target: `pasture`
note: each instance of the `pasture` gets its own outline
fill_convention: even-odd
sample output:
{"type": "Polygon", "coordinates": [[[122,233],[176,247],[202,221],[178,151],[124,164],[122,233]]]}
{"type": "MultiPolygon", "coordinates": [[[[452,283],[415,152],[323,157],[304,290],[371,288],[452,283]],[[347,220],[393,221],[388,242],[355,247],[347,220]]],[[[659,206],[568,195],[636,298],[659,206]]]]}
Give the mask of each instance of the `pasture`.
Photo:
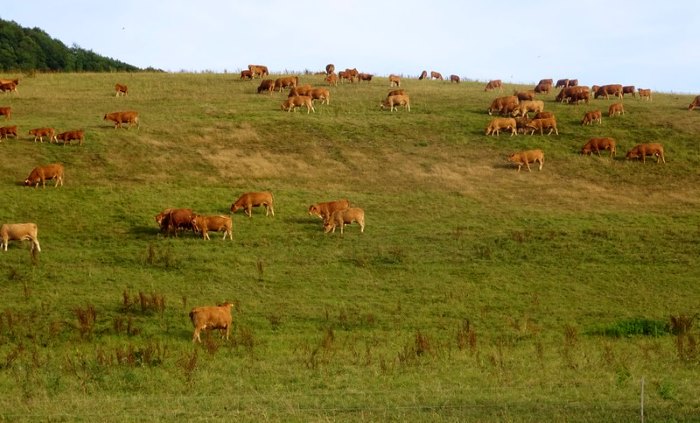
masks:
{"type": "MultiPolygon", "coordinates": [[[[401,79],[411,98],[411,112],[379,110],[389,86],[388,78],[331,87],[330,105],[315,104],[316,113],[280,111],[286,93],[256,94],[259,80],[241,81],[236,74],[133,74],[39,74],[22,78],[17,93],[0,94],[0,106],[12,106],[12,117],[0,125],[17,125],[19,136],[1,141],[0,223],[37,222],[42,252],[31,256],[28,242],[13,242],[0,256],[0,420],[139,421],[143,420],[521,422],[562,421],[574,422],[639,421],[643,397],[645,421],[690,422],[700,417],[698,302],[700,295],[700,111],[687,111],[692,95],[654,93],[652,102],[625,97],[625,115],[607,118],[608,105],[620,100],[591,99],[590,104],[571,105],[555,103],[556,91],[538,96],[557,117],[559,135],[484,136],[491,99],[530,87],[504,83],[504,93],[482,91],[485,83],[401,79]],[[250,219],[240,211],[233,215],[233,241],[213,232],[208,242],[189,232],[172,238],[162,235],[153,217],[167,207],[187,207],[203,214],[228,214],[232,202],[244,191],[273,191],[275,217],[256,207],[250,219]],[[321,220],[306,213],[310,204],[344,198],[366,211],[366,229],[350,224],[343,233],[324,234],[321,220]],[[203,332],[201,344],[193,344],[190,308],[233,301],[232,339],[223,341],[216,332],[203,332]],[[33,189],[21,184],[34,166],[57,162],[65,164],[64,186],[33,189]],[[84,146],[35,143],[28,130],[41,127],[85,131],[84,146]],[[626,151],[641,142],[660,142],[665,146],[666,164],[625,160],[626,151]],[[544,150],[544,169],[517,172],[506,155],[526,149],[544,150]],[[580,148],[592,137],[613,137],[617,142],[617,157],[580,156],[580,148]],[[141,128],[115,129],[103,114],[123,110],[139,111],[141,128]],[[603,110],[602,124],[580,126],[585,111],[603,110]],[[114,97],[114,83],[128,84],[128,96],[114,97]]],[[[324,86],[322,75],[300,75],[300,83],[324,86]]],[[[636,81],[580,81],[587,85],[636,81]]]]}

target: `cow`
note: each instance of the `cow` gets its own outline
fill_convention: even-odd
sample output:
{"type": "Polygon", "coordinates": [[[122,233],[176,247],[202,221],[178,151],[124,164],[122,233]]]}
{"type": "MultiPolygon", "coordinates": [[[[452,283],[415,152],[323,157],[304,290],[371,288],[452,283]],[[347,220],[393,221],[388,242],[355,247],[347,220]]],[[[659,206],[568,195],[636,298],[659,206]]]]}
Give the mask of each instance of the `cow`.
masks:
{"type": "Polygon", "coordinates": [[[345,70],[346,74],[350,76],[353,79],[358,79],[360,74],[358,70],[356,68],[350,69],[351,68],[346,68],[345,70]]]}
{"type": "Polygon", "coordinates": [[[665,164],[664,149],[661,143],[647,143],[645,144],[638,144],[626,153],[626,159],[641,159],[642,162],[645,162],[645,156],[656,156],[658,164],[660,159],[665,164]]]}
{"type": "Polygon", "coordinates": [[[127,130],[133,125],[131,124],[136,124],[138,130],[139,128],[140,130],[139,113],[135,111],[122,111],[116,112],[108,113],[104,115],[103,120],[107,120],[115,122],[114,129],[121,128],[123,124],[127,124],[127,130]]]}
{"type": "Polygon", "coordinates": [[[156,215],[155,220],[159,224],[161,232],[165,232],[177,236],[178,230],[194,230],[192,223],[192,220],[195,215],[192,209],[186,208],[169,208],[156,215]]]}
{"type": "Polygon", "coordinates": [[[606,100],[609,99],[609,96],[612,95],[621,99],[623,98],[622,89],[622,84],[609,84],[605,85],[599,87],[595,92],[594,97],[596,99],[599,97],[604,96],[606,100]]]}
{"type": "Polygon", "coordinates": [[[340,233],[344,234],[344,225],[356,222],[360,225],[360,232],[363,233],[365,226],[365,216],[363,208],[351,207],[343,210],[337,210],[332,213],[329,218],[325,219],[324,224],[324,233],[335,232],[336,227],[340,227],[340,233]]]}
{"type": "Polygon", "coordinates": [[[512,113],[517,107],[519,103],[517,96],[507,96],[503,97],[499,97],[493,100],[487,111],[490,116],[495,112],[504,115],[508,115],[512,113]]]}
{"type": "Polygon", "coordinates": [[[485,135],[492,135],[500,136],[500,130],[502,129],[511,131],[511,136],[517,135],[517,121],[513,118],[493,118],[485,130],[485,135]]]}
{"type": "Polygon", "coordinates": [[[293,96],[284,101],[281,106],[281,110],[290,112],[298,107],[306,106],[307,110],[308,115],[312,110],[315,114],[315,109],[313,105],[312,98],[309,96],[293,96]]]}
{"type": "Polygon", "coordinates": [[[380,107],[382,110],[386,107],[389,107],[392,112],[396,109],[397,111],[399,106],[403,106],[410,113],[410,99],[408,95],[404,94],[400,94],[398,95],[392,95],[388,96],[385,100],[380,103],[380,107]]]}
{"type": "Polygon", "coordinates": [[[534,135],[535,130],[539,130],[541,136],[543,135],[545,129],[550,129],[547,135],[551,135],[552,131],[557,135],[559,135],[555,118],[544,118],[542,119],[534,119],[527,124],[526,130],[530,130],[530,135],[534,135]]]}
{"type": "Polygon", "coordinates": [[[451,76],[450,74],[450,80],[451,84],[452,82],[456,83],[460,83],[460,77],[457,75],[452,74],[451,76]]]}
{"type": "Polygon", "coordinates": [[[155,220],[158,224],[161,232],[165,232],[167,230],[167,226],[169,222],[169,216],[171,212],[174,209],[170,208],[166,208],[168,209],[165,209],[155,216],[155,220]]]}
{"type": "Polygon", "coordinates": [[[38,239],[38,226],[34,223],[15,223],[13,224],[3,224],[0,228],[0,237],[2,241],[0,247],[5,251],[7,251],[9,242],[11,240],[15,240],[19,241],[28,240],[32,242],[31,251],[33,252],[35,248],[37,252],[41,252],[40,245],[38,239]]]}
{"type": "Polygon", "coordinates": [[[430,75],[430,79],[444,80],[444,79],[440,72],[435,71],[431,71],[430,75]]]}
{"type": "Polygon", "coordinates": [[[282,91],[282,89],[287,88],[296,87],[298,84],[298,76],[290,76],[288,77],[282,77],[275,80],[274,90],[278,91],[282,91]]]}
{"type": "Polygon", "coordinates": [[[26,186],[34,185],[36,190],[40,182],[45,189],[45,181],[55,179],[55,187],[63,186],[64,166],[59,163],[50,164],[42,166],[38,166],[34,168],[24,182],[25,187],[26,186]]]}
{"type": "Polygon", "coordinates": [[[549,94],[550,91],[552,87],[552,85],[547,83],[538,83],[534,88],[534,92],[537,93],[545,94],[549,94]]]}
{"type": "Polygon", "coordinates": [[[202,232],[203,239],[210,240],[208,233],[208,231],[224,232],[223,240],[225,240],[227,236],[232,240],[232,220],[230,216],[216,215],[212,216],[208,216],[195,214],[191,221],[194,232],[202,232]]]}
{"type": "Polygon", "coordinates": [[[601,111],[597,110],[593,110],[595,111],[590,111],[585,113],[583,118],[581,122],[581,125],[591,125],[596,122],[600,124],[602,124],[602,115],[601,111]]]}
{"type": "Polygon", "coordinates": [[[527,100],[519,102],[517,108],[513,110],[512,115],[515,116],[519,115],[524,117],[528,117],[528,113],[531,112],[538,113],[544,111],[544,102],[541,100],[527,100]]]}
{"type": "Polygon", "coordinates": [[[401,83],[400,77],[397,75],[391,74],[390,76],[389,74],[389,79],[390,87],[392,87],[397,86],[395,87],[400,87],[401,83]]]}
{"type": "Polygon", "coordinates": [[[267,66],[259,65],[248,65],[248,68],[251,72],[254,78],[257,76],[263,77],[269,75],[269,72],[267,66]]]}
{"type": "Polygon", "coordinates": [[[555,87],[555,88],[559,88],[568,87],[569,85],[569,79],[559,79],[556,84],[555,87]]]}
{"type": "Polygon", "coordinates": [[[19,79],[0,79],[0,85],[12,83],[16,85],[19,85],[19,79]]]}
{"type": "Polygon", "coordinates": [[[490,80],[486,85],[484,89],[484,91],[488,91],[493,90],[498,88],[501,93],[503,90],[502,81],[499,79],[495,80],[490,80]]]}
{"type": "Polygon", "coordinates": [[[11,117],[12,111],[11,107],[0,107],[0,116],[4,115],[6,120],[9,120],[11,117]]]}
{"type": "Polygon", "coordinates": [[[310,205],[308,210],[308,214],[313,216],[317,216],[326,221],[335,211],[348,209],[349,205],[349,202],[346,198],[341,200],[332,201],[326,202],[322,202],[310,205]]]}
{"type": "Polygon", "coordinates": [[[539,112],[534,115],[533,119],[552,118],[556,117],[555,116],[552,112],[542,111],[544,112],[539,112]]]}
{"type": "Polygon", "coordinates": [[[614,103],[609,106],[608,115],[610,117],[617,115],[621,115],[625,113],[623,104],[621,103],[614,103]]]}
{"type": "Polygon", "coordinates": [[[259,94],[265,92],[272,94],[273,91],[275,87],[275,81],[271,79],[263,79],[257,89],[257,93],[259,94]]]}
{"type": "Polygon", "coordinates": [[[690,111],[695,110],[693,109],[699,106],[700,106],[700,95],[696,96],[690,104],[689,103],[688,110],[690,111]]]}
{"type": "Polygon", "coordinates": [[[336,86],[338,85],[338,76],[334,73],[330,73],[325,79],[325,80],[329,85],[336,86]]]}
{"type": "Polygon", "coordinates": [[[243,194],[232,204],[230,209],[233,214],[239,209],[243,209],[245,214],[252,219],[252,207],[264,206],[266,210],[266,217],[270,214],[274,217],[273,198],[273,194],[270,192],[248,192],[243,194]]]}
{"type": "Polygon", "coordinates": [[[222,339],[225,331],[225,336],[228,341],[232,322],[231,308],[234,305],[228,301],[220,305],[196,307],[191,310],[189,314],[190,319],[194,327],[192,342],[196,341],[201,343],[200,333],[203,329],[216,330],[222,330],[222,339]]]}
{"type": "Polygon", "coordinates": [[[638,91],[640,101],[641,100],[646,100],[651,101],[652,97],[651,93],[651,89],[643,89],[639,88],[638,91]]]}
{"type": "Polygon", "coordinates": [[[13,135],[14,138],[17,138],[17,127],[16,125],[14,126],[10,126],[0,127],[0,142],[4,139],[2,138],[7,139],[9,135],[13,135]]]}
{"type": "Polygon", "coordinates": [[[540,84],[547,84],[551,86],[553,83],[553,79],[549,78],[550,79],[542,79],[538,82],[538,86],[540,84]]]}
{"type": "Polygon", "coordinates": [[[292,97],[300,95],[306,96],[310,96],[311,91],[313,87],[309,84],[307,84],[303,86],[292,87],[289,92],[288,97],[292,97]]]}
{"type": "Polygon", "coordinates": [[[634,97],[636,97],[636,95],[635,86],[623,86],[622,89],[622,96],[624,97],[625,94],[630,94],[634,97]]]}
{"type": "Polygon", "coordinates": [[[518,97],[519,101],[528,100],[534,100],[535,98],[535,92],[534,90],[524,91],[520,91],[514,90],[514,95],[518,97]]]}
{"type": "Polygon", "coordinates": [[[324,88],[315,88],[310,91],[310,95],[312,99],[312,101],[315,100],[320,100],[322,105],[323,104],[329,105],[330,97],[330,92],[328,89],[324,88]]]}
{"type": "Polygon", "coordinates": [[[353,75],[346,71],[339,71],[338,73],[338,77],[341,83],[343,83],[346,81],[344,80],[348,80],[352,83],[354,83],[354,79],[353,75]]]}
{"type": "Polygon", "coordinates": [[[240,73],[240,77],[239,79],[247,80],[251,80],[253,79],[253,75],[252,71],[248,70],[242,70],[240,73]]]}
{"type": "Polygon", "coordinates": [[[524,134],[528,131],[527,126],[530,122],[532,120],[526,117],[517,117],[513,119],[516,121],[516,132],[519,134],[524,134]]]}
{"type": "Polygon", "coordinates": [[[325,68],[326,75],[330,75],[334,73],[335,69],[335,68],[334,64],[327,64],[325,68]]]}
{"type": "Polygon", "coordinates": [[[555,98],[555,101],[560,102],[568,102],[573,101],[575,105],[580,100],[584,100],[584,102],[588,102],[589,96],[589,88],[586,86],[576,86],[572,87],[565,87],[559,92],[555,98]]]}
{"type": "Polygon", "coordinates": [[[357,76],[358,82],[364,81],[371,82],[373,75],[371,74],[363,73],[359,73],[357,76]]]}
{"type": "Polygon", "coordinates": [[[387,95],[387,98],[394,95],[406,95],[406,90],[404,89],[397,89],[393,90],[390,90],[387,95]]]}
{"type": "Polygon", "coordinates": [[[43,143],[43,137],[46,136],[49,138],[49,142],[57,141],[55,130],[54,128],[36,128],[29,131],[29,135],[34,135],[34,142],[36,142],[38,138],[40,142],[43,143]]]}
{"type": "Polygon", "coordinates": [[[420,75],[418,79],[421,80],[426,79],[428,76],[428,74],[426,70],[423,70],[420,75]]]}
{"type": "Polygon", "coordinates": [[[13,82],[3,82],[5,83],[0,83],[0,91],[5,92],[17,92],[17,86],[18,85],[13,82]]]}
{"type": "Polygon", "coordinates": [[[578,86],[579,81],[577,80],[579,79],[570,79],[567,86],[570,87],[578,86]]]}
{"type": "Polygon", "coordinates": [[[128,89],[127,85],[116,83],[114,89],[115,87],[115,95],[116,97],[120,96],[124,96],[128,95],[128,89]]]}
{"type": "MultiPolygon", "coordinates": [[[[582,101],[589,104],[590,96],[588,89],[587,89],[576,90],[571,93],[566,99],[570,105],[578,105],[582,101]]],[[[572,87],[575,88],[580,88],[578,87],[572,87]]]]}
{"type": "Polygon", "coordinates": [[[508,156],[507,160],[518,165],[517,171],[520,172],[523,165],[526,165],[528,171],[532,171],[531,170],[529,163],[539,163],[539,170],[541,171],[543,166],[544,160],[544,154],[542,150],[537,149],[533,150],[529,150],[513,153],[508,156]]]}
{"type": "Polygon", "coordinates": [[[589,155],[595,152],[600,158],[600,151],[610,150],[610,158],[616,155],[616,143],[614,139],[607,137],[601,138],[592,138],[582,147],[581,154],[584,155],[589,155]]]}
{"type": "Polygon", "coordinates": [[[85,136],[84,134],[84,130],[73,130],[71,131],[67,131],[56,135],[56,143],[59,140],[63,141],[63,145],[67,144],[71,144],[71,140],[78,140],[80,145],[82,146],[84,141],[85,136]]]}

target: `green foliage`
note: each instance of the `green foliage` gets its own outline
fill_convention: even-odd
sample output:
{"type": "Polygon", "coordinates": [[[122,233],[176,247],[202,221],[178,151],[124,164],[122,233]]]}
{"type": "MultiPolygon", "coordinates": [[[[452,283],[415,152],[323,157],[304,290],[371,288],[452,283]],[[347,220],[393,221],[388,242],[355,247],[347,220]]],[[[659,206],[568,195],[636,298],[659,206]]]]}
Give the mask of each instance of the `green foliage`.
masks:
{"type": "Polygon", "coordinates": [[[670,330],[667,322],[663,321],[644,318],[634,318],[618,321],[608,326],[596,329],[590,331],[590,334],[614,337],[643,336],[649,336],[656,337],[669,334],[670,330]]]}

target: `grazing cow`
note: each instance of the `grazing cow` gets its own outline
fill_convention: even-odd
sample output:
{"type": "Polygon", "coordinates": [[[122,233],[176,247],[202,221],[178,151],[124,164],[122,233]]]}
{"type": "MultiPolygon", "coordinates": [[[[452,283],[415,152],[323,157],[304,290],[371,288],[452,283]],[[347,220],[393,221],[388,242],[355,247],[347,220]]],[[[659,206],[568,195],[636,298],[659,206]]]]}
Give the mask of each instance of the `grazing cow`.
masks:
{"type": "Polygon", "coordinates": [[[430,75],[430,79],[444,80],[443,77],[440,72],[432,71],[431,71],[430,75]]]}
{"type": "Polygon", "coordinates": [[[49,138],[49,142],[57,141],[55,130],[54,128],[36,128],[29,131],[29,135],[34,135],[34,142],[36,142],[38,138],[42,144],[43,142],[43,137],[46,136],[49,138]]]}
{"type": "Polygon", "coordinates": [[[450,74],[450,82],[459,83],[460,83],[460,77],[457,75],[452,74],[451,76],[450,74]]]}
{"type": "MultiPolygon", "coordinates": [[[[161,232],[166,232],[169,221],[169,217],[170,213],[175,209],[169,208],[167,208],[155,216],[155,220],[158,224],[161,232]]],[[[191,209],[187,209],[190,210],[191,212],[191,209]]]]}
{"type": "Polygon", "coordinates": [[[545,129],[550,129],[547,135],[551,135],[552,131],[556,133],[554,134],[559,135],[558,132],[556,120],[555,118],[545,118],[543,119],[534,119],[527,124],[526,130],[529,129],[530,131],[530,135],[534,135],[535,130],[539,130],[541,136],[543,135],[545,129]]]}
{"type": "Polygon", "coordinates": [[[665,164],[664,149],[661,143],[647,143],[645,144],[639,144],[637,145],[627,152],[626,159],[641,159],[643,163],[646,156],[656,156],[658,164],[660,159],[665,164]]]}
{"type": "Polygon", "coordinates": [[[538,86],[540,84],[549,84],[551,86],[553,83],[553,79],[549,78],[550,79],[542,79],[538,82],[538,86]]]}
{"type": "Polygon", "coordinates": [[[310,95],[313,101],[314,100],[321,100],[321,104],[324,104],[329,105],[330,97],[330,92],[328,89],[324,88],[315,88],[310,91],[310,95]]]}
{"type": "Polygon", "coordinates": [[[222,330],[222,339],[225,331],[225,336],[228,341],[232,322],[231,308],[233,304],[228,301],[220,305],[212,306],[194,307],[189,314],[190,319],[194,327],[194,331],[192,341],[196,341],[201,343],[200,333],[203,329],[216,330],[222,330]]]}
{"type": "Polygon", "coordinates": [[[346,68],[345,71],[352,79],[358,79],[359,77],[359,72],[356,68],[350,69],[351,68],[346,68]]]}
{"type": "Polygon", "coordinates": [[[344,84],[345,80],[349,80],[352,83],[354,83],[354,79],[353,75],[346,71],[339,71],[338,74],[339,79],[342,84],[343,82],[344,84]]]}
{"type": "Polygon", "coordinates": [[[360,232],[363,233],[365,226],[365,217],[363,208],[351,207],[343,210],[335,210],[324,222],[324,233],[335,232],[336,227],[340,227],[340,233],[344,234],[344,225],[356,222],[360,225],[360,232]]]}
{"type": "Polygon", "coordinates": [[[310,205],[308,211],[309,215],[317,216],[326,221],[335,211],[348,209],[349,205],[349,201],[346,199],[332,201],[326,202],[322,202],[310,205]]]}
{"type": "Polygon", "coordinates": [[[535,92],[534,90],[524,91],[520,91],[514,90],[514,94],[518,97],[519,101],[528,100],[534,100],[535,98],[535,92]]]}
{"type": "Polygon", "coordinates": [[[528,131],[527,126],[531,121],[532,120],[526,117],[515,117],[517,133],[520,134],[524,134],[528,131]]]}
{"type": "Polygon", "coordinates": [[[539,112],[534,115],[533,119],[553,118],[555,117],[553,113],[552,112],[542,111],[544,112],[539,112]]]}
{"type": "Polygon", "coordinates": [[[428,74],[426,70],[423,70],[420,75],[418,79],[421,80],[426,79],[428,76],[428,74]]]}
{"type": "Polygon", "coordinates": [[[269,72],[267,66],[259,65],[248,65],[248,68],[251,72],[254,78],[257,76],[263,77],[269,75],[269,72]]]}
{"type": "Polygon", "coordinates": [[[651,89],[640,89],[642,88],[638,89],[639,97],[640,99],[645,100],[651,101],[652,98],[651,93],[651,89]]]}
{"type": "MultiPolygon", "coordinates": [[[[585,103],[589,103],[590,97],[589,91],[586,89],[584,90],[580,90],[572,92],[566,99],[570,105],[578,105],[581,101],[585,103]]],[[[578,88],[577,86],[572,88],[578,88]]]]}
{"type": "Polygon", "coordinates": [[[537,149],[533,150],[530,150],[518,152],[512,154],[508,156],[507,160],[518,165],[517,171],[520,172],[523,165],[526,165],[528,171],[532,171],[531,170],[529,163],[539,163],[539,170],[541,171],[543,166],[544,160],[544,154],[542,150],[537,149]]]}
{"type": "Polygon", "coordinates": [[[600,151],[603,150],[603,151],[608,150],[610,151],[610,157],[616,156],[616,143],[614,139],[607,137],[602,138],[593,138],[588,141],[582,148],[581,153],[583,155],[589,155],[593,152],[597,153],[600,158],[600,151]]]}
{"type": "Polygon", "coordinates": [[[0,83],[0,91],[5,92],[17,92],[17,86],[18,85],[13,82],[3,82],[5,83],[0,83]]]}
{"type": "Polygon", "coordinates": [[[326,74],[329,75],[333,74],[335,70],[335,68],[334,64],[327,64],[325,68],[326,74]]]}
{"type": "Polygon", "coordinates": [[[577,80],[579,79],[570,79],[567,86],[570,87],[578,86],[579,81],[577,80]]]}
{"type": "Polygon", "coordinates": [[[493,118],[485,130],[485,135],[493,135],[500,136],[500,129],[512,131],[510,136],[517,135],[517,124],[516,119],[512,118],[493,118]]]}
{"type": "Polygon", "coordinates": [[[597,110],[592,111],[586,112],[581,122],[581,125],[591,125],[596,122],[597,122],[602,125],[602,115],[601,111],[597,110]]]}
{"type": "Polygon", "coordinates": [[[410,99],[408,95],[404,94],[400,94],[398,95],[389,95],[384,101],[380,103],[380,107],[382,110],[386,107],[389,107],[392,112],[396,109],[397,111],[399,106],[403,106],[410,113],[410,99]]]}
{"type": "Polygon", "coordinates": [[[330,73],[325,79],[325,80],[329,85],[336,86],[338,85],[338,76],[334,73],[330,73]]]}
{"type": "Polygon", "coordinates": [[[293,96],[284,101],[281,106],[281,110],[290,112],[298,107],[306,106],[307,110],[308,115],[312,110],[315,114],[315,109],[313,105],[312,98],[309,96],[293,96]]]}
{"type": "Polygon", "coordinates": [[[35,167],[24,181],[24,186],[29,186],[34,185],[36,190],[40,182],[45,189],[45,181],[55,179],[55,187],[63,186],[64,166],[58,163],[35,167]]]}
{"type": "Polygon", "coordinates": [[[277,91],[281,91],[282,89],[287,88],[296,87],[298,84],[298,77],[296,76],[291,76],[287,77],[277,78],[275,81],[274,89],[277,91]]]}
{"type": "Polygon", "coordinates": [[[128,89],[127,85],[116,83],[115,86],[115,96],[124,96],[128,95],[128,89]]]}
{"type": "Polygon", "coordinates": [[[519,116],[528,117],[528,112],[538,113],[544,111],[544,102],[541,100],[526,100],[519,102],[517,107],[512,113],[513,116],[519,116]]]}
{"type": "Polygon", "coordinates": [[[194,230],[192,223],[192,220],[195,215],[192,209],[186,208],[177,208],[173,209],[167,209],[160,213],[156,217],[156,221],[159,224],[161,232],[167,232],[168,234],[172,234],[176,236],[179,230],[194,230]]]}
{"type": "Polygon", "coordinates": [[[550,91],[552,87],[552,84],[546,83],[538,83],[534,88],[534,92],[537,93],[545,94],[549,94],[550,91]]]}
{"type": "Polygon", "coordinates": [[[397,89],[393,90],[390,90],[387,95],[387,98],[394,95],[406,95],[406,90],[404,89],[397,89]]]}
{"type": "Polygon", "coordinates": [[[589,96],[589,88],[586,86],[576,86],[572,87],[566,87],[561,90],[555,98],[556,101],[561,102],[572,102],[576,103],[580,100],[584,100],[584,102],[588,102],[589,96]]]}
{"type": "Polygon", "coordinates": [[[273,194],[270,192],[248,192],[241,195],[231,206],[230,210],[234,213],[241,208],[247,216],[252,218],[252,207],[264,206],[266,210],[266,217],[270,214],[274,217],[273,198],[273,194]]]}
{"type": "Polygon", "coordinates": [[[15,240],[19,241],[28,240],[32,242],[31,251],[37,250],[37,252],[41,252],[40,245],[38,239],[38,226],[34,223],[15,223],[13,224],[3,224],[0,228],[0,237],[2,241],[0,247],[7,251],[8,245],[10,240],[15,240]]]}
{"type": "Polygon", "coordinates": [[[63,141],[64,147],[66,143],[71,144],[71,140],[79,140],[79,145],[83,145],[85,135],[84,134],[84,130],[75,130],[71,131],[67,131],[56,135],[56,143],[59,140],[63,141]]]}
{"type": "Polygon", "coordinates": [[[490,116],[495,112],[504,115],[508,115],[512,113],[517,107],[519,103],[517,96],[507,96],[503,97],[499,97],[493,100],[487,111],[490,116]]]}
{"type": "Polygon", "coordinates": [[[271,79],[263,79],[257,89],[257,93],[259,94],[265,92],[267,92],[271,95],[275,87],[275,81],[271,79]]]}
{"type": "Polygon", "coordinates": [[[486,85],[484,89],[484,91],[489,91],[495,89],[500,89],[498,90],[502,92],[503,88],[502,85],[502,81],[499,79],[495,80],[490,80],[486,85]]]}
{"type": "Polygon", "coordinates": [[[12,111],[11,107],[0,107],[0,116],[4,115],[6,120],[10,119],[11,117],[12,111]]]}
{"type": "Polygon", "coordinates": [[[139,113],[135,111],[122,111],[118,112],[114,112],[105,114],[103,120],[107,120],[115,122],[114,128],[116,129],[122,127],[122,124],[128,124],[126,129],[129,129],[133,124],[137,124],[137,129],[140,129],[139,117],[139,113]]]}
{"type": "Polygon", "coordinates": [[[0,127],[0,142],[4,139],[2,138],[7,139],[9,135],[13,135],[14,138],[17,138],[17,127],[16,125],[14,126],[10,126],[0,127]]]}
{"type": "Polygon", "coordinates": [[[696,96],[690,104],[689,103],[688,110],[690,111],[695,110],[693,109],[699,106],[700,106],[700,95],[696,96]]]}
{"type": "Polygon", "coordinates": [[[609,99],[609,96],[612,95],[621,99],[623,98],[622,89],[622,84],[609,84],[605,85],[599,87],[595,92],[594,97],[596,99],[601,96],[605,96],[605,99],[609,99]]]}
{"type": "Polygon", "coordinates": [[[371,82],[373,75],[371,74],[363,73],[359,73],[357,76],[358,82],[364,81],[371,82]]]}
{"type": "Polygon", "coordinates": [[[389,79],[390,87],[392,87],[397,86],[395,87],[400,87],[401,83],[400,77],[397,75],[391,74],[390,76],[389,74],[389,79]]]}
{"type": "Polygon", "coordinates": [[[625,94],[630,94],[634,97],[636,97],[635,86],[623,86],[622,88],[622,92],[623,98],[625,94]]]}
{"type": "Polygon", "coordinates": [[[246,79],[251,80],[253,79],[253,75],[252,71],[248,70],[242,70],[240,74],[240,79],[246,79]]]}
{"type": "Polygon", "coordinates": [[[555,88],[559,88],[568,87],[569,85],[569,79],[559,79],[556,84],[555,87],[555,88]]]}
{"type": "Polygon", "coordinates": [[[306,84],[306,85],[299,87],[299,86],[291,88],[288,97],[299,96],[297,95],[309,96],[312,90],[312,86],[310,84],[306,84]]]}
{"type": "Polygon", "coordinates": [[[621,103],[614,103],[609,106],[608,115],[610,117],[617,115],[621,115],[625,113],[623,104],[621,103]]]}
{"type": "Polygon", "coordinates": [[[194,232],[201,232],[204,239],[210,240],[208,233],[208,231],[224,232],[223,240],[225,240],[228,235],[232,241],[232,220],[230,216],[217,215],[215,216],[208,216],[195,214],[191,221],[194,232]]]}

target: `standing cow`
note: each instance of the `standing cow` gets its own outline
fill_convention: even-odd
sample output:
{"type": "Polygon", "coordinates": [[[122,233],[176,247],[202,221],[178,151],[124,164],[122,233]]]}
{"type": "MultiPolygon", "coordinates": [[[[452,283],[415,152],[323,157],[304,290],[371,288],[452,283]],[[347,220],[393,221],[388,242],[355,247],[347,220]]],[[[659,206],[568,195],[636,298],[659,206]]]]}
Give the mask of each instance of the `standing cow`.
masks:
{"type": "Polygon", "coordinates": [[[3,224],[0,228],[0,239],[1,237],[0,247],[7,251],[8,245],[10,240],[16,240],[20,241],[25,240],[29,240],[33,243],[31,249],[33,252],[36,248],[37,252],[41,252],[41,251],[38,239],[38,226],[34,223],[16,223],[12,224],[3,224]]]}
{"type": "Polygon", "coordinates": [[[232,204],[230,209],[233,214],[239,209],[243,209],[245,214],[249,217],[252,217],[252,207],[264,206],[266,210],[266,217],[270,214],[274,217],[273,198],[273,194],[270,192],[248,192],[243,194],[232,204]]]}
{"type": "Polygon", "coordinates": [[[229,337],[232,322],[231,310],[233,303],[227,302],[220,305],[214,306],[195,307],[190,311],[189,316],[194,327],[194,331],[192,341],[196,341],[201,343],[200,333],[202,329],[217,330],[221,330],[223,338],[223,330],[228,341],[229,337]]]}

